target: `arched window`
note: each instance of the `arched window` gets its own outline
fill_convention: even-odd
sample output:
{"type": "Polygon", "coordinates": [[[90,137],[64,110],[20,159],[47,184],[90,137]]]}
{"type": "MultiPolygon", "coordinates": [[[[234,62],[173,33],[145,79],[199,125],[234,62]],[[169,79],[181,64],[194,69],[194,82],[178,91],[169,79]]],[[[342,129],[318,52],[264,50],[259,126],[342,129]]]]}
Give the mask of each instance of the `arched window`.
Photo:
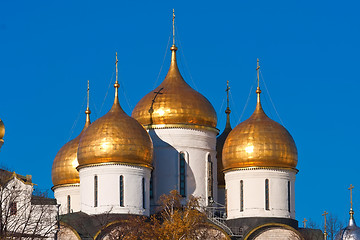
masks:
{"type": "Polygon", "coordinates": [[[244,209],[244,201],[243,186],[243,180],[241,180],[240,183],[240,211],[242,212],[244,209]]]}
{"type": "Polygon", "coordinates": [[[180,167],[179,176],[180,189],[180,194],[182,197],[186,197],[186,166],[185,153],[180,153],[179,156],[179,169],[180,167]]]}
{"type": "Polygon", "coordinates": [[[70,213],[71,211],[71,198],[69,194],[67,197],[67,205],[68,207],[67,212],[70,213]]]}
{"type": "Polygon", "coordinates": [[[207,179],[208,185],[207,183],[208,191],[208,198],[209,200],[213,198],[213,165],[211,160],[211,156],[209,153],[207,163],[207,179]]]}
{"type": "Polygon", "coordinates": [[[98,177],[96,174],[94,177],[94,207],[97,207],[98,205],[98,177]]]}
{"type": "Polygon", "coordinates": [[[287,185],[288,195],[288,211],[291,212],[291,188],[290,181],[288,181],[288,187],[287,185]]]}
{"type": "Polygon", "coordinates": [[[123,175],[121,175],[119,181],[119,186],[120,206],[123,207],[124,207],[124,179],[123,175]]]}
{"type": "Polygon", "coordinates": [[[146,201],[145,196],[145,180],[146,179],[142,178],[142,201],[143,209],[147,208],[146,207],[146,204],[145,199],[146,201]]]}
{"type": "Polygon", "coordinates": [[[267,178],[265,181],[265,210],[270,210],[269,205],[269,181],[267,178]]]}

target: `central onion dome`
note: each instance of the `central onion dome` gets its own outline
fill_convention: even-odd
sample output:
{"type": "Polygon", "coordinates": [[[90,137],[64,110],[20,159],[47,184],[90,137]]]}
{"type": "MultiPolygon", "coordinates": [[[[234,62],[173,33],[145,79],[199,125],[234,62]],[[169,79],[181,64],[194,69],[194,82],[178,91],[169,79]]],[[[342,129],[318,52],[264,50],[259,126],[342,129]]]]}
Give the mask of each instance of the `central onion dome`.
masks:
{"type": "Polygon", "coordinates": [[[172,54],[170,68],[163,82],[154,90],[143,97],[135,107],[131,115],[146,127],[154,125],[163,125],[168,126],[181,124],[196,127],[202,126],[215,128],[217,124],[217,118],[215,110],[209,101],[202,95],[193,89],[186,83],[181,75],[177,65],[176,56],[177,47],[174,44],[171,48],[172,54]]]}
{"type": "Polygon", "coordinates": [[[255,110],[251,117],[237,126],[231,131],[226,140],[224,145],[222,158],[224,171],[240,168],[259,167],[266,167],[285,168],[296,169],[297,161],[297,149],[294,141],[291,135],[283,126],[269,118],[264,112],[261,106],[260,97],[261,90],[258,86],[256,93],[257,93],[257,105],[255,110]]]}
{"type": "Polygon", "coordinates": [[[118,89],[119,85],[116,78],[115,89],[115,98],[113,106],[108,113],[91,124],[81,137],[79,142],[78,153],[79,168],[91,165],[117,163],[135,165],[139,165],[152,168],[153,145],[149,135],[142,125],[124,112],[119,103],[118,96],[118,89]]]}
{"type": "Polygon", "coordinates": [[[91,123],[90,120],[90,111],[88,107],[85,113],[86,113],[86,120],[85,125],[81,133],[74,139],[65,144],[59,151],[56,156],[53,163],[52,170],[52,180],[54,187],[70,184],[80,184],[79,174],[76,168],[78,165],[77,152],[80,138],[85,131],[91,123]]]}

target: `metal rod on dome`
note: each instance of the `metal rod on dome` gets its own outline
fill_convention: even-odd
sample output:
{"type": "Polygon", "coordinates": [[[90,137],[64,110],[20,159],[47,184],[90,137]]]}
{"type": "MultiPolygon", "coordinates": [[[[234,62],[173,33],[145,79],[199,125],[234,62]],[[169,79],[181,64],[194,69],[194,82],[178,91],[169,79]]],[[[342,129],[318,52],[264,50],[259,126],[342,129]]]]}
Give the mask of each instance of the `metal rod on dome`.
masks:
{"type": "Polygon", "coordinates": [[[260,88],[259,85],[259,70],[260,68],[259,63],[259,59],[257,59],[257,69],[256,67],[257,75],[257,84],[258,82],[257,88],[259,89],[260,88]]]}
{"type": "Polygon", "coordinates": [[[174,8],[173,10],[173,17],[172,21],[173,27],[173,45],[175,45],[175,17],[174,8]]]}
{"type": "Polygon", "coordinates": [[[116,83],[118,83],[118,64],[117,51],[116,53],[116,63],[115,61],[116,69],[116,83]]]}
{"type": "Polygon", "coordinates": [[[260,68],[259,63],[259,59],[257,59],[257,69],[256,67],[257,75],[257,82],[258,84],[256,92],[257,94],[257,102],[260,103],[260,94],[261,92],[259,84],[259,72],[260,68]]]}
{"type": "Polygon", "coordinates": [[[327,228],[326,224],[327,226],[326,221],[326,216],[328,213],[329,212],[323,211],[325,212],[321,215],[324,216],[324,240],[327,240],[327,230],[326,232],[327,228]]]}
{"type": "Polygon", "coordinates": [[[118,79],[118,64],[117,51],[116,54],[116,63],[115,61],[116,69],[116,80],[114,85],[115,91],[115,95],[114,104],[118,103],[119,102],[118,97],[118,90],[119,86],[118,79]]]}
{"type": "Polygon", "coordinates": [[[227,80],[227,87],[225,91],[227,92],[227,109],[229,109],[229,91],[230,89],[229,84],[229,80],[227,80]]]}
{"type": "Polygon", "coordinates": [[[87,110],[89,110],[89,81],[88,79],[87,86],[87,110]]]}

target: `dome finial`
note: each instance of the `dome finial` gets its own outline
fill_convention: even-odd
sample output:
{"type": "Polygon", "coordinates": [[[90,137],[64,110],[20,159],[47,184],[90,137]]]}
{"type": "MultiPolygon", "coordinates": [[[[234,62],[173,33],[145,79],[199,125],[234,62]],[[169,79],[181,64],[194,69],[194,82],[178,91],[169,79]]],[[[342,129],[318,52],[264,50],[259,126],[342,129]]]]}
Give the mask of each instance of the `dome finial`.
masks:
{"type": "Polygon", "coordinates": [[[172,20],[173,30],[173,46],[175,46],[175,13],[173,8],[173,16],[172,20]]]}
{"type": "Polygon", "coordinates": [[[117,51],[116,54],[116,59],[115,63],[116,67],[116,80],[114,85],[115,91],[115,95],[114,104],[119,104],[118,95],[118,89],[120,85],[119,86],[118,79],[118,64],[117,51]]]}
{"type": "Polygon", "coordinates": [[[257,75],[257,91],[256,89],[257,97],[257,103],[260,104],[260,94],[261,92],[259,84],[259,72],[260,68],[259,63],[259,59],[257,59],[257,69],[256,67],[257,75]]]}
{"type": "Polygon", "coordinates": [[[227,113],[226,127],[224,128],[230,128],[231,130],[230,119],[230,115],[231,111],[229,107],[229,93],[230,89],[229,85],[229,81],[227,79],[227,87],[225,91],[227,92],[227,107],[225,111],[226,115],[227,113]]]}
{"type": "Polygon", "coordinates": [[[353,206],[352,195],[352,191],[354,187],[351,183],[350,185],[351,186],[347,189],[350,190],[350,207],[351,205],[349,213],[350,215],[349,226],[353,226],[356,225],[355,222],[353,215],[354,215],[353,206]]]}
{"type": "Polygon", "coordinates": [[[175,13],[173,8],[172,28],[173,26],[173,44],[170,49],[172,52],[172,63],[175,59],[176,62],[175,50],[176,52],[177,48],[175,44],[175,13]]]}
{"type": "Polygon", "coordinates": [[[89,126],[91,124],[90,117],[91,112],[89,106],[89,79],[87,82],[87,107],[85,112],[86,116],[86,119],[85,128],[89,126]]]}
{"type": "Polygon", "coordinates": [[[326,215],[329,213],[325,211],[323,211],[325,212],[321,215],[324,216],[324,240],[327,240],[327,235],[328,235],[326,230],[327,230],[326,215]]]}

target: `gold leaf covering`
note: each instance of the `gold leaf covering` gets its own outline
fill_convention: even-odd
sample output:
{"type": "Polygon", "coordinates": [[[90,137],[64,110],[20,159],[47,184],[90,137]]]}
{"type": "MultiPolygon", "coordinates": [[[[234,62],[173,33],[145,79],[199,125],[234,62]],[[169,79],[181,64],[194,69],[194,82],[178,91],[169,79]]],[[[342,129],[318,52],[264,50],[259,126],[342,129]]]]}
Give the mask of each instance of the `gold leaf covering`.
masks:
{"type": "Polygon", "coordinates": [[[251,117],[237,126],[231,131],[226,140],[224,146],[222,156],[224,171],[226,171],[238,168],[259,167],[264,167],[287,168],[295,169],[297,164],[297,149],[294,141],[291,135],[283,126],[267,117],[261,106],[259,92],[258,93],[258,102],[255,110],[251,117]]]}
{"type": "Polygon", "coordinates": [[[132,164],[150,167],[152,166],[152,161],[153,147],[150,137],[144,128],[137,121],[126,114],[120,106],[117,96],[117,91],[118,83],[115,84],[116,91],[114,104],[109,112],[102,117],[96,120],[84,133],[81,137],[79,144],[78,153],[79,168],[89,165],[95,164],[116,163],[132,164]]]}
{"type": "Polygon", "coordinates": [[[90,124],[90,118],[89,116],[90,112],[88,109],[86,112],[87,116],[85,125],[81,133],[74,139],[65,144],[59,151],[56,156],[53,162],[52,171],[52,180],[54,187],[67,184],[75,184],[80,183],[79,174],[76,168],[78,166],[77,151],[80,138],[84,132],[90,124]]]}
{"type": "Polygon", "coordinates": [[[174,44],[171,48],[172,54],[170,68],[163,82],[153,91],[144,96],[135,107],[132,113],[132,117],[139,121],[143,126],[159,125],[184,124],[196,126],[205,126],[215,128],[217,124],[217,118],[215,110],[209,101],[202,95],[190,87],[184,80],[179,71],[176,60],[176,52],[177,48],[174,44]]]}
{"type": "Polygon", "coordinates": [[[0,118],[0,139],[4,139],[3,138],[5,134],[5,127],[3,122],[0,118]]]}

